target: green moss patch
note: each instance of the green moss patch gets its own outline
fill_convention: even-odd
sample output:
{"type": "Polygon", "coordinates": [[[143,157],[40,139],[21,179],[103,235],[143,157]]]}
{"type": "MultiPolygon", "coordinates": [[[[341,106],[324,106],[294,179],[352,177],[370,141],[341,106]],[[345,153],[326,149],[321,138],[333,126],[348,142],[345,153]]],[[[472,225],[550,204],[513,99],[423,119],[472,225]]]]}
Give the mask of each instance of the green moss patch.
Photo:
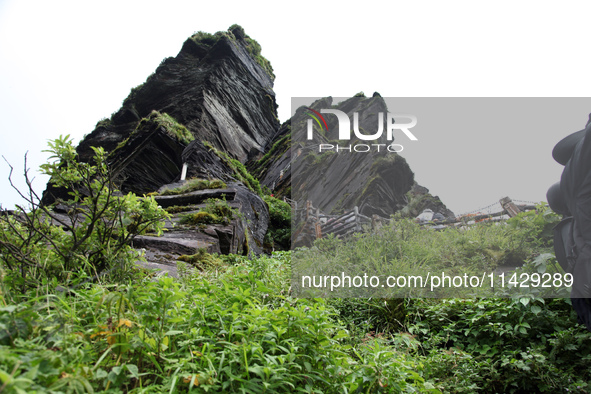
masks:
{"type": "Polygon", "coordinates": [[[173,117],[166,113],[161,113],[157,111],[153,110],[147,118],[142,119],[138,125],[139,129],[145,121],[153,121],[157,123],[165,129],[170,136],[187,145],[194,140],[194,137],[190,131],[184,126],[176,121],[173,117]]]}
{"type": "Polygon", "coordinates": [[[188,214],[181,219],[181,224],[199,225],[214,224],[222,224],[226,225],[239,214],[229,206],[225,199],[208,199],[206,202],[206,206],[196,213],[188,214]]]}
{"type": "Polygon", "coordinates": [[[183,185],[173,189],[167,189],[160,193],[162,195],[175,195],[187,193],[194,191],[210,189],[215,189],[226,188],[227,186],[224,182],[218,179],[207,180],[198,178],[194,178],[189,180],[183,185]]]}
{"type": "Polygon", "coordinates": [[[209,253],[203,248],[199,248],[196,254],[190,255],[183,255],[179,256],[177,260],[185,262],[190,264],[202,270],[217,267],[223,264],[222,260],[216,256],[209,253]]]}
{"type": "Polygon", "coordinates": [[[206,147],[222,160],[226,166],[227,166],[234,172],[233,176],[238,180],[243,183],[248,188],[252,191],[260,196],[263,196],[263,194],[259,181],[252,176],[241,162],[237,160],[232,158],[227,154],[215,148],[212,144],[207,141],[203,141],[204,146],[206,147]]]}

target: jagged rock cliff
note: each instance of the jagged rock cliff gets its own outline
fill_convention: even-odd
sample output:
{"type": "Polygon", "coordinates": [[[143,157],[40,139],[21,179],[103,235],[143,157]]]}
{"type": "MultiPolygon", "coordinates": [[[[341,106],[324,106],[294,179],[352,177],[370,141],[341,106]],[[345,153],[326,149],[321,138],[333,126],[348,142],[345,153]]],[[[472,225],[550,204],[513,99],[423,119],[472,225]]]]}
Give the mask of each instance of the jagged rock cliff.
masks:
{"type": "MultiPolygon", "coordinates": [[[[317,135],[316,144],[308,144],[304,135],[306,131],[306,108],[302,107],[297,110],[295,116],[283,125],[263,158],[249,161],[246,166],[261,178],[261,184],[271,189],[278,195],[287,195],[302,203],[307,200],[311,200],[314,206],[329,214],[337,214],[357,206],[362,214],[369,216],[376,214],[386,218],[412,204],[412,208],[402,212],[414,216],[416,210],[430,208],[449,217],[454,216],[438,198],[430,195],[427,189],[416,184],[413,173],[403,156],[382,148],[380,152],[346,154],[337,153],[333,150],[318,152],[318,143],[338,144],[337,117],[325,116],[328,130],[317,135]],[[292,149],[288,149],[293,142],[292,149]]],[[[334,105],[331,96],[318,100],[309,107],[315,110],[328,109],[337,109],[345,113],[352,119],[355,112],[361,113],[358,125],[361,131],[376,130],[376,114],[389,112],[386,103],[378,93],[369,99],[361,94],[334,105]]],[[[385,133],[372,144],[390,144],[385,133]]],[[[353,145],[367,141],[353,139],[349,143],[353,145]]]]}
{"type": "MultiPolygon", "coordinates": [[[[243,169],[242,163],[250,156],[260,155],[279,129],[273,85],[274,75],[270,64],[261,54],[259,44],[246,35],[241,27],[234,25],[228,31],[211,34],[200,32],[187,39],[177,57],[165,59],[145,83],[132,89],[121,108],[109,118],[98,122],[95,129],[76,147],[80,161],[90,161],[94,153],[92,147],[101,146],[108,152],[111,171],[121,190],[138,194],[154,194],[186,185],[188,181],[180,180],[184,163],[188,167],[186,178],[217,179],[225,181],[227,186],[221,189],[180,192],[174,195],[156,196],[159,203],[174,214],[163,237],[141,236],[135,240],[135,246],[147,248],[149,257],[172,262],[178,254],[192,254],[203,248],[210,252],[244,254],[261,254],[269,219],[267,204],[262,200],[259,183],[243,169]],[[205,210],[214,200],[219,201],[218,209],[234,210],[225,217],[209,213],[192,222],[185,219],[205,210]]],[[[68,191],[49,186],[44,195],[44,203],[49,204],[64,197],[68,191]]]]}
{"type": "MultiPolygon", "coordinates": [[[[135,246],[146,248],[153,261],[174,262],[180,254],[196,254],[201,248],[210,252],[244,254],[261,253],[264,247],[286,247],[285,234],[290,221],[285,214],[273,218],[279,210],[268,207],[282,202],[262,196],[270,190],[277,197],[285,196],[311,200],[326,213],[336,213],[358,206],[362,214],[387,217],[414,202],[407,211],[412,212],[427,203],[432,210],[440,202],[415,184],[413,174],[403,157],[395,153],[347,156],[332,152],[314,153],[303,141],[304,109],[299,109],[294,118],[280,125],[277,117],[272,67],[261,55],[258,43],[246,35],[241,27],[234,25],[228,31],[211,34],[199,32],[187,39],[177,57],[165,59],[145,83],[133,89],[119,110],[109,118],[98,122],[95,129],[77,147],[80,161],[90,161],[94,153],[92,147],[101,146],[108,152],[112,174],[123,192],[156,195],[157,202],[174,214],[163,237],[141,236],[135,240],[135,246]],[[282,242],[269,243],[268,235],[273,231],[282,237],[282,242]],[[190,189],[199,183],[199,189],[190,189]]],[[[357,96],[334,106],[330,97],[317,101],[311,108],[336,108],[350,115],[363,109],[367,113],[388,112],[384,100],[377,94],[370,98],[357,96]]],[[[67,191],[48,186],[43,201],[48,204],[60,199],[67,191]]],[[[321,142],[335,141],[336,119],[328,117],[330,131],[320,135],[321,142]]],[[[370,115],[359,120],[360,129],[373,129],[370,115]]],[[[438,211],[446,214],[443,203],[438,211]]]]}
{"type": "MultiPolygon", "coordinates": [[[[246,35],[241,27],[233,26],[226,32],[219,32],[214,35],[200,32],[186,40],[177,56],[165,59],[145,83],[133,89],[119,110],[109,118],[99,122],[95,130],[80,143],[78,152],[82,160],[88,160],[92,155],[91,146],[102,146],[108,151],[114,151],[118,145],[124,145],[137,128],[142,119],[147,117],[155,110],[168,115],[185,127],[195,139],[207,141],[218,149],[243,162],[251,151],[262,151],[279,127],[276,110],[275,94],[272,89],[274,76],[269,62],[260,55],[260,45],[246,35]]],[[[160,171],[159,157],[171,158],[168,152],[157,155],[150,154],[152,171],[160,171]]],[[[122,161],[121,156],[126,157],[129,152],[123,149],[113,155],[113,161],[122,161]]],[[[122,190],[135,188],[123,183],[122,190]]]]}

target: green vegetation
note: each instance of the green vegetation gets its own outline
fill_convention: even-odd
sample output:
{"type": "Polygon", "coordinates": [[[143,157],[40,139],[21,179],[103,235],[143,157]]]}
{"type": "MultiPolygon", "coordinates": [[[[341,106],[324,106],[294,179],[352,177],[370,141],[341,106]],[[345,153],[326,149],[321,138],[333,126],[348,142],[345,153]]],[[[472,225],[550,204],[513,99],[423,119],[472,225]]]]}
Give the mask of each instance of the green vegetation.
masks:
{"type": "Polygon", "coordinates": [[[47,388],[53,391],[133,393],[152,392],[289,392],[296,390],[335,393],[362,391],[375,392],[381,387],[400,392],[428,391],[431,386],[420,374],[423,367],[413,359],[403,337],[396,336],[397,345],[384,337],[369,337],[355,341],[338,322],[334,311],[324,300],[296,300],[287,295],[289,254],[278,254],[271,258],[265,257],[251,261],[243,258],[235,266],[229,266],[215,278],[209,274],[188,276],[179,281],[164,277],[157,282],[140,280],[133,285],[105,286],[94,285],[79,289],[72,295],[58,294],[27,298],[17,306],[5,307],[0,311],[0,320],[6,323],[17,322],[20,329],[12,329],[10,338],[0,347],[2,379],[8,391],[30,392],[47,388]]]}
{"type": "Polygon", "coordinates": [[[419,215],[425,209],[428,207],[432,207],[443,206],[443,205],[439,198],[435,198],[434,196],[429,193],[423,194],[414,197],[410,191],[406,195],[407,199],[409,202],[400,212],[401,215],[405,217],[411,217],[413,218],[419,215]]]}
{"type": "Polygon", "coordinates": [[[194,140],[194,136],[189,132],[187,128],[179,123],[171,116],[166,113],[161,113],[157,111],[153,110],[147,118],[143,118],[138,124],[136,130],[142,127],[144,123],[149,121],[153,121],[163,127],[170,136],[187,145],[194,140]]]}
{"type": "Polygon", "coordinates": [[[282,200],[269,196],[262,197],[269,207],[270,222],[264,242],[272,248],[287,250],[289,249],[291,238],[291,206],[282,200]]]}
{"type": "MultiPolygon", "coordinates": [[[[67,191],[68,199],[55,202],[70,207],[65,215],[59,215],[52,211],[52,207],[41,203],[32,189],[20,195],[26,196],[28,207],[19,209],[16,215],[0,215],[0,274],[13,290],[19,288],[22,292],[42,286],[53,289],[57,286],[74,285],[81,275],[87,278],[93,275],[110,272],[114,275],[122,275],[131,269],[138,256],[129,244],[135,235],[150,231],[161,232],[163,227],[162,221],[169,215],[156,204],[153,198],[139,198],[133,194],[121,195],[113,184],[107,168],[107,155],[102,148],[93,148],[95,154],[93,164],[77,162],[77,152],[68,135],[49,142],[50,161],[41,166],[42,173],[49,176],[51,186],[67,191]]],[[[26,174],[26,184],[31,184],[26,174]]]]}
{"type": "Polygon", "coordinates": [[[246,45],[247,50],[255,60],[263,69],[269,76],[273,80],[275,79],[275,75],[272,67],[270,63],[266,58],[261,55],[261,47],[259,43],[255,40],[246,35],[245,39],[246,45]]]}
{"type": "Polygon", "coordinates": [[[245,34],[244,29],[240,26],[234,23],[228,30],[223,32],[221,31],[214,34],[201,31],[195,33],[189,38],[199,45],[203,45],[209,48],[216,44],[223,36],[234,41],[239,40],[243,42],[248,52],[270,77],[273,81],[275,77],[272,66],[268,60],[261,55],[261,47],[259,43],[245,34]]]}
{"type": "Polygon", "coordinates": [[[273,69],[269,61],[261,55],[261,47],[259,43],[245,34],[244,29],[240,26],[234,23],[227,31],[236,38],[242,40],[246,44],[246,48],[250,54],[269,76],[273,81],[275,78],[273,71],[273,69]]]}
{"type": "Polygon", "coordinates": [[[259,181],[252,176],[241,162],[237,160],[232,158],[227,154],[217,149],[207,141],[203,141],[204,146],[211,150],[215,154],[232,170],[236,179],[243,183],[248,188],[252,191],[260,196],[263,196],[263,194],[259,181]]]}
{"type": "Polygon", "coordinates": [[[210,47],[216,44],[220,37],[221,37],[221,32],[217,32],[220,33],[220,34],[213,34],[201,31],[198,31],[193,34],[190,38],[192,40],[196,43],[198,44],[202,44],[206,46],[210,47]]]}
{"type": "Polygon", "coordinates": [[[223,263],[221,259],[207,252],[205,248],[201,248],[195,254],[191,255],[181,255],[177,260],[188,263],[202,270],[220,267],[223,263]]]}
{"type": "Polygon", "coordinates": [[[181,186],[171,189],[166,189],[159,195],[175,195],[187,193],[194,191],[209,189],[217,189],[226,188],[227,186],[224,182],[218,179],[207,180],[198,178],[194,178],[187,180],[187,182],[181,186]]]}
{"type": "Polygon", "coordinates": [[[200,212],[185,215],[181,220],[181,224],[199,225],[202,224],[222,224],[227,225],[235,217],[240,216],[238,212],[229,206],[225,199],[211,199],[206,200],[206,206],[198,211],[200,212]]]}
{"type": "Polygon", "coordinates": [[[183,212],[192,211],[198,209],[193,205],[174,205],[176,206],[172,206],[164,208],[169,214],[174,214],[183,212]]]}
{"type": "Polygon", "coordinates": [[[119,150],[125,147],[127,143],[140,133],[142,131],[154,130],[148,125],[151,123],[156,123],[156,125],[162,127],[168,135],[186,146],[195,138],[187,128],[179,123],[172,117],[170,115],[153,110],[147,117],[141,119],[132,133],[128,137],[121,141],[111,153],[112,155],[119,150]]]}
{"type": "Polygon", "coordinates": [[[409,321],[408,329],[422,344],[421,354],[427,358],[426,373],[431,376],[434,382],[446,388],[448,392],[503,392],[507,393],[550,392],[588,393],[591,374],[588,365],[591,355],[591,334],[582,327],[576,325],[576,318],[568,299],[505,299],[491,298],[471,300],[436,300],[414,299],[408,305],[409,321]]]}
{"type": "Polygon", "coordinates": [[[97,129],[101,127],[108,127],[111,123],[111,119],[107,118],[101,118],[103,119],[99,120],[95,126],[96,130],[97,129]]]}
{"type": "MultiPolygon", "coordinates": [[[[538,261],[551,252],[551,228],[560,218],[546,206],[540,205],[537,212],[524,213],[507,221],[506,225],[485,222],[466,228],[450,228],[440,231],[424,227],[412,220],[396,218],[394,222],[383,227],[378,231],[359,234],[345,241],[329,237],[317,240],[313,248],[294,251],[294,269],[298,272],[315,272],[319,270],[325,275],[338,275],[342,272],[387,276],[394,272],[398,275],[421,276],[425,278],[428,272],[444,272],[448,275],[480,275],[484,272],[490,273],[500,266],[505,265],[517,266],[529,262],[523,269],[538,270],[536,264],[547,263],[538,261]]],[[[500,289],[492,289],[489,284],[476,288],[436,288],[433,294],[430,288],[407,289],[403,288],[369,288],[366,296],[379,297],[390,296],[405,297],[410,290],[414,296],[441,297],[469,297],[499,294],[500,289]]],[[[553,273],[561,270],[554,263],[544,266],[553,273]]],[[[344,293],[337,293],[332,296],[351,296],[344,293]]],[[[310,297],[316,293],[304,293],[310,297]]],[[[359,288],[354,293],[359,295],[359,288]]]]}
{"type": "MultiPolygon", "coordinates": [[[[548,230],[558,217],[541,204],[536,212],[524,213],[502,225],[481,222],[467,229],[436,232],[399,217],[376,233],[357,236],[345,242],[330,238],[317,241],[312,248],[257,257],[210,255],[205,250],[179,259],[180,278],[154,277],[145,270],[132,268],[138,253],[119,242],[150,227],[159,230],[166,215],[149,197],[121,196],[105,181],[104,152],[96,148],[95,164],[76,163],[76,152],[67,137],[51,142],[52,161],[42,167],[56,186],[67,186],[71,190],[68,216],[75,226],[37,205],[17,216],[0,215],[0,331],[0,390],[4,393],[275,393],[291,392],[338,393],[469,393],[590,392],[591,333],[577,323],[568,299],[543,299],[542,293],[512,298],[432,299],[337,298],[294,298],[290,281],[297,259],[315,256],[316,260],[332,258],[341,270],[360,265],[365,269],[380,256],[397,275],[421,263],[454,272],[454,267],[492,269],[510,256],[527,261],[521,272],[551,272],[556,269],[548,230]],[[112,273],[91,279],[91,275],[112,269],[112,273]],[[88,194],[79,194],[81,185],[88,194]]],[[[226,202],[209,201],[204,211],[223,217],[232,213],[226,202]]],[[[285,224],[288,212],[283,204],[267,197],[272,215],[285,224]]]]}

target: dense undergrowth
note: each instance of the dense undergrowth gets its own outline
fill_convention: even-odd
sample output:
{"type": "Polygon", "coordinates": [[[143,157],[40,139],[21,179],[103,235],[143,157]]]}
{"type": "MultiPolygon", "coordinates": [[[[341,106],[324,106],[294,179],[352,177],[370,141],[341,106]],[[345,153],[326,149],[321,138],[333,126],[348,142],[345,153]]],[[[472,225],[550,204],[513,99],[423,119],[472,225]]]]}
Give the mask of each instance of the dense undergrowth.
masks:
{"type": "Polygon", "coordinates": [[[281,252],[273,256],[252,260],[236,256],[233,263],[179,280],[165,277],[154,280],[143,272],[127,284],[89,284],[68,292],[48,291],[50,287],[8,299],[5,285],[0,310],[0,375],[4,392],[155,392],[344,392],[555,392],[560,391],[587,392],[589,354],[590,334],[577,325],[568,301],[534,299],[527,303],[510,299],[439,300],[317,299],[296,299],[289,296],[289,252],[281,252]]]}
{"type": "MultiPolygon", "coordinates": [[[[433,288],[427,285],[392,287],[372,286],[328,288],[324,286],[308,286],[304,288],[303,284],[295,283],[297,295],[339,297],[346,296],[401,297],[478,297],[494,295],[507,296],[507,287],[491,286],[490,275],[499,267],[518,267],[529,261],[522,270],[529,273],[537,272],[551,275],[558,272],[559,268],[554,262],[551,240],[552,228],[560,218],[542,203],[536,211],[525,212],[501,225],[497,222],[483,222],[474,226],[452,227],[441,230],[418,224],[413,219],[395,218],[393,222],[377,231],[369,229],[344,240],[329,236],[318,240],[309,248],[295,249],[293,256],[294,275],[323,276],[360,275],[377,276],[382,284],[389,275],[426,278],[433,273],[439,274],[444,273],[448,276],[474,276],[485,279],[483,286],[441,286],[433,288]]],[[[554,295],[569,296],[564,288],[553,287],[554,295]]],[[[544,294],[537,292],[536,296],[552,296],[547,290],[544,294]]],[[[511,290],[517,294],[520,286],[511,290]]],[[[505,286],[509,279],[509,275],[505,280],[505,286]]]]}
{"type": "MultiPolygon", "coordinates": [[[[148,271],[140,271],[127,283],[107,281],[94,284],[87,283],[74,290],[59,291],[54,282],[20,295],[3,282],[0,312],[0,375],[4,392],[134,392],[318,392],[331,393],[354,392],[567,392],[588,392],[591,334],[577,324],[568,300],[535,298],[433,299],[296,299],[289,294],[291,252],[250,260],[245,257],[229,256],[214,267],[176,280],[168,277],[154,279],[148,271]]],[[[425,231],[428,238],[442,234],[425,231]]],[[[543,264],[554,265],[554,260],[548,258],[543,264]]]]}
{"type": "MultiPolygon", "coordinates": [[[[0,216],[3,235],[0,252],[0,393],[140,393],[231,392],[382,393],[420,392],[427,393],[473,393],[590,392],[591,334],[578,324],[567,298],[545,298],[539,293],[510,298],[295,298],[291,282],[293,256],[324,259],[362,265],[380,257],[407,269],[418,263],[449,268],[491,269],[506,263],[526,262],[523,272],[553,272],[559,269],[552,254],[549,230],[557,218],[545,206],[500,225],[481,223],[463,231],[432,231],[400,217],[378,232],[356,237],[346,242],[330,239],[317,241],[313,248],[252,258],[241,256],[189,256],[179,263],[180,278],[156,277],[149,271],[133,267],[138,255],[122,242],[148,229],[160,229],[155,221],[167,217],[150,199],[141,200],[131,195],[116,196],[107,176],[92,166],[75,164],[75,153],[67,139],[60,139],[52,146],[57,160],[45,169],[54,175],[54,182],[78,184],[98,178],[104,182],[88,183],[91,196],[73,193],[75,208],[68,213],[79,222],[70,232],[56,229],[38,204],[32,212],[0,216]],[[109,237],[109,244],[92,232],[95,226],[109,237]],[[187,269],[197,259],[202,263],[197,271],[187,269]]],[[[285,218],[284,206],[267,198],[275,216],[285,218]]],[[[98,164],[104,155],[99,149],[97,156],[98,164]]]]}

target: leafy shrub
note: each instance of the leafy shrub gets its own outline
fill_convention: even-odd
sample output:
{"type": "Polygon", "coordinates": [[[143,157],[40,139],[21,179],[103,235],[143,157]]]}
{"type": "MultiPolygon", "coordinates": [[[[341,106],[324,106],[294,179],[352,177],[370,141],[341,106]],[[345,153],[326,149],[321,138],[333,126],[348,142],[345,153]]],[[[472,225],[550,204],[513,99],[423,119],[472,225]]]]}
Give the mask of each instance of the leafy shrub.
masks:
{"type": "Polygon", "coordinates": [[[576,319],[568,302],[563,299],[499,299],[492,298],[471,300],[413,300],[408,307],[411,322],[409,330],[418,336],[429,356],[431,378],[446,385],[451,384],[446,390],[455,391],[458,379],[473,378],[464,382],[466,392],[474,383],[482,392],[555,392],[567,390],[577,392],[586,387],[591,375],[587,364],[591,356],[591,334],[580,327],[576,327],[576,319]],[[452,372],[437,366],[445,358],[457,359],[460,368],[452,372]],[[442,356],[443,353],[453,357],[442,356]]]}
{"type": "MultiPolygon", "coordinates": [[[[82,275],[90,276],[109,271],[122,273],[128,270],[138,258],[138,254],[129,245],[134,236],[149,231],[161,232],[163,225],[162,220],[168,217],[167,213],[158,206],[153,198],[139,198],[133,194],[121,195],[111,180],[106,161],[107,156],[103,149],[93,147],[95,154],[93,164],[78,162],[76,151],[68,135],[49,142],[50,161],[40,167],[43,173],[50,176],[50,185],[68,190],[69,198],[64,201],[58,201],[53,205],[62,204],[66,210],[65,216],[52,211],[53,206],[42,204],[31,188],[24,196],[30,208],[19,207],[16,215],[0,214],[0,266],[7,273],[5,283],[15,289],[37,288],[42,284],[55,283],[68,284],[82,275]]],[[[25,171],[26,181],[30,188],[30,181],[25,171]]]]}
{"type": "Polygon", "coordinates": [[[270,245],[279,249],[288,250],[291,242],[291,206],[285,202],[272,196],[264,195],[263,200],[268,204],[270,219],[269,225],[265,239],[265,243],[270,245]]]}
{"type": "Polygon", "coordinates": [[[562,218],[550,209],[548,205],[544,203],[540,203],[535,210],[520,213],[507,221],[508,226],[521,234],[524,242],[538,246],[543,246],[547,247],[552,245],[553,237],[553,228],[562,218]]]}
{"type": "MultiPolygon", "coordinates": [[[[479,223],[466,229],[450,228],[440,231],[423,227],[411,219],[397,219],[373,232],[359,233],[349,238],[345,242],[334,239],[317,239],[313,247],[294,251],[294,266],[299,273],[340,276],[343,271],[353,276],[366,274],[379,276],[398,275],[427,277],[428,272],[443,272],[447,275],[480,275],[484,272],[491,272],[499,266],[509,263],[520,265],[541,251],[538,247],[528,242],[525,233],[508,225],[497,225],[490,223],[479,223]]],[[[383,298],[408,296],[410,290],[414,297],[421,296],[455,297],[493,294],[484,286],[480,288],[436,288],[432,293],[430,288],[375,288],[363,293],[364,289],[360,288],[348,293],[349,289],[341,288],[330,296],[336,297],[361,296],[383,298]]]]}
{"type": "Polygon", "coordinates": [[[381,334],[392,334],[404,329],[405,325],[406,311],[406,300],[399,298],[382,299],[376,298],[336,298],[328,300],[328,303],[335,308],[339,315],[340,320],[345,324],[348,330],[362,336],[369,332],[381,334]]]}
{"type": "Polygon", "coordinates": [[[288,296],[289,254],[285,253],[252,261],[245,259],[210,278],[206,273],[179,282],[167,277],[117,287],[96,285],[80,289],[70,295],[62,294],[29,300],[16,308],[0,310],[0,322],[30,315],[31,329],[23,332],[12,344],[0,345],[0,375],[8,392],[20,390],[24,392],[43,391],[85,392],[102,391],[135,393],[146,392],[184,392],[195,389],[212,392],[290,392],[295,391],[336,393],[349,392],[436,392],[421,375],[421,365],[414,360],[415,343],[408,337],[397,337],[392,344],[387,338],[368,337],[353,346],[349,345],[348,332],[334,320],[331,308],[322,300],[294,299],[288,296]]]}
{"type": "Polygon", "coordinates": [[[204,44],[207,46],[213,46],[219,40],[219,36],[217,36],[213,34],[201,31],[197,31],[189,38],[194,41],[198,44],[204,44]]]}

